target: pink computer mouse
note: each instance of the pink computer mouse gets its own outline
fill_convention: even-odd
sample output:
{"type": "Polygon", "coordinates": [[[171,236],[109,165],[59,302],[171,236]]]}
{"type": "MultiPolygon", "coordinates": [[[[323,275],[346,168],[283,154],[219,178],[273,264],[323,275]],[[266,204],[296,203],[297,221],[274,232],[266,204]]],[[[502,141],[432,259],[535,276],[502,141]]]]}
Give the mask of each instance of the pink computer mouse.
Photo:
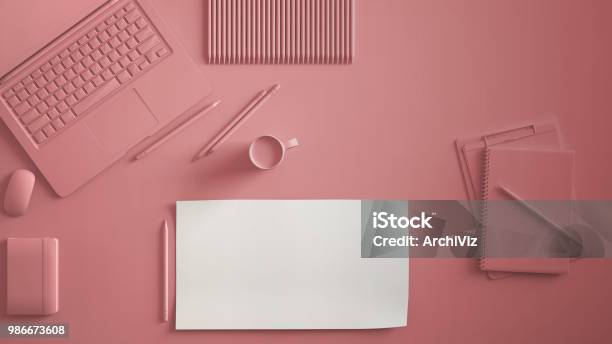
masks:
{"type": "Polygon", "coordinates": [[[27,211],[35,182],[35,175],[30,171],[24,169],[20,169],[13,172],[10,178],[4,199],[4,209],[7,215],[15,217],[23,215],[27,211]]]}

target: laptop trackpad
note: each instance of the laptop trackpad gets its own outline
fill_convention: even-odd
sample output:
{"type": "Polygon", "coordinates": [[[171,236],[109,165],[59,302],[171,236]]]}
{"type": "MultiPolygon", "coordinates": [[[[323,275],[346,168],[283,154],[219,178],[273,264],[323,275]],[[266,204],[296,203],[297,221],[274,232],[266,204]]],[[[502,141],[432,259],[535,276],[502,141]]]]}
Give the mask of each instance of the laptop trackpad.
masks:
{"type": "Polygon", "coordinates": [[[139,141],[151,133],[158,123],[157,120],[144,103],[134,89],[119,93],[110,99],[97,106],[93,113],[87,115],[84,121],[96,138],[104,150],[112,153],[119,152],[125,152],[139,141]]]}

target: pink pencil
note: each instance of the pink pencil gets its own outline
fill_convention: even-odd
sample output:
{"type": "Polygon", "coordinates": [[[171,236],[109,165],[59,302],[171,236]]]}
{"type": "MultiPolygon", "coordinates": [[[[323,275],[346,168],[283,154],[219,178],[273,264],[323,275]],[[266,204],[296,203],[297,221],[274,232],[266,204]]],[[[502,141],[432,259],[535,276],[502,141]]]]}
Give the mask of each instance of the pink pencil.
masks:
{"type": "Polygon", "coordinates": [[[280,84],[276,84],[267,90],[262,91],[230,122],[203,148],[196,154],[192,160],[193,163],[204,156],[212,153],[232,135],[249,117],[253,115],[256,111],[274,92],[280,88],[280,84]]]}
{"type": "Polygon", "coordinates": [[[168,140],[173,137],[180,132],[190,125],[202,116],[210,111],[220,104],[220,100],[218,100],[213,103],[207,106],[199,111],[194,115],[185,121],[177,127],[156,141],[136,156],[134,160],[139,160],[145,157],[149,154],[154,151],[158,148],[164,143],[168,140]]]}

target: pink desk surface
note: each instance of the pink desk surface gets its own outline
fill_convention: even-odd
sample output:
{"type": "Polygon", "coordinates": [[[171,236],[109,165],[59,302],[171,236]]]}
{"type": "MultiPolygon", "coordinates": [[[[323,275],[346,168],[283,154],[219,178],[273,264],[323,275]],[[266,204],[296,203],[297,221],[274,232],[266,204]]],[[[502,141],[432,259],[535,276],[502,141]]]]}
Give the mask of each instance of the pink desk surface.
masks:
{"type": "MultiPolygon", "coordinates": [[[[611,101],[612,51],[608,34],[612,31],[612,2],[560,0],[448,0],[357,0],[357,62],[351,66],[211,66],[205,64],[205,0],[157,1],[160,10],[182,37],[188,49],[217,88],[211,100],[221,98],[224,104],[144,160],[133,164],[128,157],[71,197],[59,200],[46,182],[39,178],[29,212],[25,217],[14,219],[0,214],[0,236],[57,236],[61,246],[61,311],[47,318],[23,318],[0,316],[0,322],[15,321],[69,322],[71,337],[65,342],[84,343],[287,343],[374,343],[609,343],[612,337],[612,271],[610,261],[580,261],[572,264],[570,275],[555,277],[520,277],[491,282],[468,260],[411,260],[409,321],[406,328],[362,331],[249,331],[175,332],[170,324],[160,322],[161,299],[159,226],[162,217],[173,218],[175,199],[284,198],[349,198],[458,199],[465,195],[452,140],[548,114],[556,114],[570,146],[576,150],[576,191],[579,199],[612,199],[611,101]],[[279,81],[283,87],[219,152],[193,165],[188,162],[196,150],[260,89],[279,81]],[[250,170],[246,161],[247,142],[262,134],[299,138],[303,145],[292,151],[283,167],[265,173],[250,170]]],[[[12,169],[34,167],[4,125],[0,125],[0,177],[2,190],[12,169]]],[[[0,309],[4,309],[6,300],[1,296],[0,309]]]]}

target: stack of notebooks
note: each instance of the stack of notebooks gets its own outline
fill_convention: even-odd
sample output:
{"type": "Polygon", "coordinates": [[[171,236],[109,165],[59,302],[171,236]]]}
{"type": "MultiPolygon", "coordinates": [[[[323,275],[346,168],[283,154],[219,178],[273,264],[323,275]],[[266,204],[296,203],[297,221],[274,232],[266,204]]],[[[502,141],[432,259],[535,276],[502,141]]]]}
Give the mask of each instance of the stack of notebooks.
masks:
{"type": "Polygon", "coordinates": [[[569,268],[569,259],[561,252],[555,250],[559,235],[551,230],[549,221],[562,227],[571,223],[571,201],[573,194],[574,153],[563,144],[556,120],[538,122],[472,138],[457,140],[456,145],[468,197],[472,202],[472,211],[480,221],[480,267],[492,279],[506,277],[514,273],[534,273],[555,274],[566,273],[569,268]]]}

